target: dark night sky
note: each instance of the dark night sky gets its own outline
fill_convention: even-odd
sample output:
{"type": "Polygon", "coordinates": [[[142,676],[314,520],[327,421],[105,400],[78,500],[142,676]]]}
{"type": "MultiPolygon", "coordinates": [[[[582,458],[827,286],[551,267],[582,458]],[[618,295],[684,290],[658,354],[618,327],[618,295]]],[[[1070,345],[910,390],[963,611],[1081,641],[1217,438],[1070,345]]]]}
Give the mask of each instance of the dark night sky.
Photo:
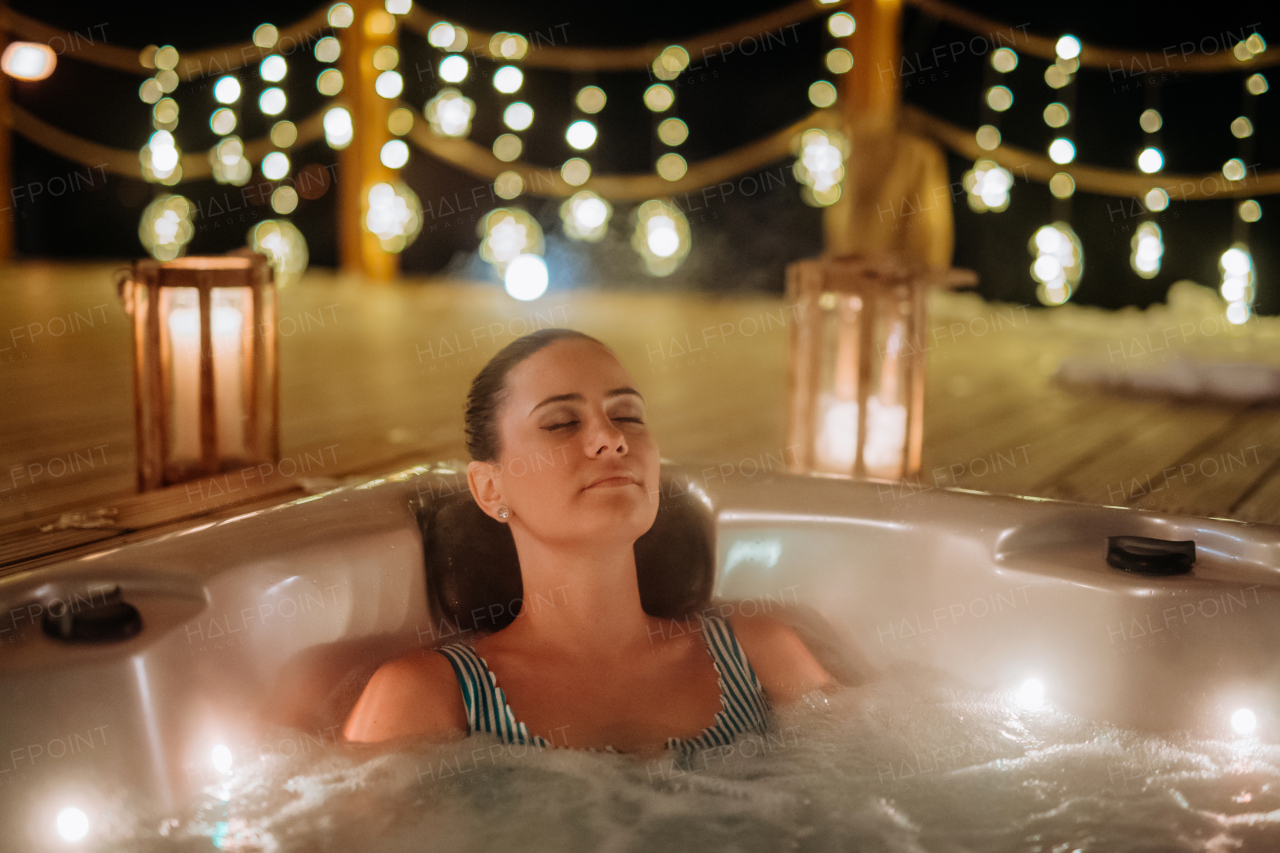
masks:
{"type": "MultiPolygon", "coordinates": [[[[772,188],[747,198],[746,190],[689,214],[695,247],[683,267],[668,279],[647,278],[629,245],[629,205],[618,206],[609,238],[592,246],[561,238],[557,201],[526,196],[516,200],[543,223],[554,287],[592,286],[780,291],[785,263],[821,251],[821,213],[802,204],[787,160],[763,169],[772,188]]],[[[1244,109],[1243,73],[1123,77],[1087,69],[1076,77],[1076,161],[1128,170],[1145,142],[1136,118],[1148,103],[1157,103],[1165,119],[1161,142],[1168,172],[1211,172],[1238,151],[1227,126],[1244,109]]],[[[733,55],[681,79],[675,111],[690,127],[690,139],[679,149],[691,162],[712,156],[791,123],[809,111],[807,86],[826,73],[821,60],[829,41],[818,18],[791,31],[784,45],[752,56],[733,55]]],[[[1233,241],[1233,201],[1173,202],[1162,218],[1166,250],[1161,274],[1146,282],[1129,269],[1132,202],[1078,192],[1070,204],[1070,218],[1086,249],[1085,273],[1074,301],[1111,307],[1161,301],[1169,284],[1183,277],[1216,286],[1218,254],[1233,241]]],[[[745,0],[731,5],[653,0],[621,14],[615,4],[555,2],[481,3],[441,0],[430,7],[474,28],[536,33],[575,45],[624,45],[691,36],[782,6],[782,0],[745,0]]],[[[1155,51],[1187,41],[1209,45],[1243,29],[1273,37],[1271,3],[1198,4],[1191,15],[1153,4],[1081,3],[1043,4],[966,0],[965,8],[1039,35],[1075,34],[1087,43],[1155,51]]],[[[314,10],[315,1],[260,3],[223,2],[209,15],[167,2],[16,2],[11,8],[51,24],[130,47],[169,43],[188,51],[247,39],[258,22],[287,25],[314,10]]],[[[639,96],[650,81],[643,72],[582,75],[532,69],[521,92],[538,113],[523,158],[556,165],[572,154],[558,130],[569,122],[572,91],[597,82],[609,95],[592,161],[597,172],[646,172],[660,147],[639,96]]],[[[113,177],[79,193],[28,203],[18,224],[19,250],[29,256],[122,258],[143,253],[135,232],[139,212],[160,187],[113,177]]],[[[65,54],[53,79],[14,86],[17,102],[67,131],[115,147],[137,150],[150,134],[149,108],[135,94],[142,78],[83,64],[65,54]]],[[[1035,228],[1063,213],[1044,187],[1017,180],[1007,212],[975,214],[958,198],[955,265],[978,269],[985,296],[1035,303],[1026,242],[1035,228]]],[[[975,47],[904,87],[904,99],[963,127],[977,127],[988,65],[975,47]]],[[[457,218],[435,217],[402,259],[405,272],[487,272],[476,259],[475,214],[499,203],[486,198],[480,209],[457,218]]],[[[1015,92],[1015,106],[1000,118],[1005,140],[1015,146],[1042,151],[1051,137],[1039,113],[1060,95],[1042,82],[1046,62],[1026,56],[1004,82],[1015,92]]],[[[1264,217],[1247,232],[1259,277],[1258,311],[1280,314],[1277,240],[1280,209],[1262,197],[1264,217]]],[[[426,205],[470,194],[479,182],[415,151],[403,175],[426,205]]],[[[291,218],[306,234],[314,265],[334,266],[334,193],[301,204],[291,218]]],[[[213,102],[207,87],[183,83],[175,94],[183,113],[176,135],[184,151],[204,150],[215,140],[206,123],[213,102]]],[[[422,105],[437,88],[429,69],[436,54],[414,32],[404,31],[401,46],[406,101],[422,105]]],[[[1258,98],[1252,159],[1261,171],[1280,167],[1280,88],[1258,98]]],[[[462,86],[479,110],[470,138],[487,146],[501,131],[497,95],[487,81],[495,66],[481,61],[462,86]]],[[[908,9],[902,30],[908,56],[973,36],[908,9]]],[[[15,184],[84,170],[15,136],[15,184]]],[[[209,219],[190,247],[192,253],[221,252],[241,244],[249,222],[209,219]]],[[[286,117],[307,116],[325,100],[311,86],[285,85],[292,99],[286,117]]],[[[293,152],[294,169],[336,162],[322,141],[293,152]]],[[[204,207],[225,189],[210,181],[180,184],[180,191],[204,207]]],[[[313,79],[321,65],[297,53],[291,58],[290,79],[313,79]]],[[[255,110],[245,110],[238,135],[254,139],[268,129],[255,110]]],[[[972,164],[950,154],[951,179],[956,182],[972,164]]],[[[250,68],[239,73],[253,98],[261,82],[250,68]]],[[[249,217],[266,218],[270,208],[256,208],[249,217]]]]}

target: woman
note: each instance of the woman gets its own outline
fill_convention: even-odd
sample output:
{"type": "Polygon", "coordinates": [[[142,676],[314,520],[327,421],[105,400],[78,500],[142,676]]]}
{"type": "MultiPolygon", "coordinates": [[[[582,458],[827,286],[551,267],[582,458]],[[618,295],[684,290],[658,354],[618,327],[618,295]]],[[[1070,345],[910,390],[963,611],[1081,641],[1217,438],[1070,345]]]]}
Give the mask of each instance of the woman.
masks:
{"type": "Polygon", "coordinates": [[[536,592],[556,590],[555,606],[523,611],[508,627],[466,645],[402,655],[378,668],[348,718],[344,733],[350,741],[367,742],[410,736],[452,741],[479,731],[493,731],[508,741],[624,752],[683,751],[728,741],[745,731],[763,732],[769,723],[769,706],[784,705],[833,682],[790,628],[766,615],[699,618],[705,630],[669,637],[664,621],[642,611],[633,544],[654,524],[658,508],[659,452],[646,423],[644,402],[628,372],[606,346],[585,334],[565,329],[544,329],[516,340],[499,352],[473,380],[466,415],[469,489],[481,510],[511,527],[527,600],[536,592]],[[532,466],[526,462],[541,458],[555,464],[532,466]]]}

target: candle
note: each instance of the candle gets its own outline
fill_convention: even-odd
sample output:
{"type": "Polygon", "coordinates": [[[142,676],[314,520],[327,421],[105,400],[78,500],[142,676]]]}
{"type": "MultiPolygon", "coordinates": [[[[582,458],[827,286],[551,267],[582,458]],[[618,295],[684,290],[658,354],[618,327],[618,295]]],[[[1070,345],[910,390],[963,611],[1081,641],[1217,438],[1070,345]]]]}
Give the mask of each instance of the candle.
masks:
{"type": "Polygon", "coordinates": [[[906,437],[907,412],[905,406],[895,404],[886,406],[876,395],[868,399],[866,442],[863,449],[863,460],[868,475],[895,479],[900,476],[906,437]]]}
{"type": "Polygon", "coordinates": [[[222,457],[241,455],[244,451],[242,376],[242,341],[243,313],[236,308],[224,305],[213,308],[212,325],[214,366],[214,381],[218,455],[222,457]]]}
{"type": "Polygon", "coordinates": [[[819,422],[821,426],[814,450],[818,469],[830,473],[852,474],[856,455],[858,420],[858,404],[853,401],[840,399],[837,395],[826,393],[821,395],[819,422]]]}
{"type": "Polygon", "coordinates": [[[201,458],[200,438],[199,373],[200,334],[199,311],[194,308],[175,308],[168,314],[168,326],[171,345],[172,387],[172,408],[169,414],[171,443],[170,458],[175,461],[195,461],[201,458]]]}

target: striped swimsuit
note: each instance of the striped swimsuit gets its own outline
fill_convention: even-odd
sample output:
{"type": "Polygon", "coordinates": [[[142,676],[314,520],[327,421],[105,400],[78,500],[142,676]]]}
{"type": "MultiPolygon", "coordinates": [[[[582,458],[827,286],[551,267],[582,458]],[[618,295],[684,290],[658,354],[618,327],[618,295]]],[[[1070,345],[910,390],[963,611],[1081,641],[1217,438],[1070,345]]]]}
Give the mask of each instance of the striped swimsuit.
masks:
{"type": "MultiPolygon", "coordinates": [[[[729,625],[722,617],[699,615],[703,636],[717,672],[723,710],[716,713],[713,724],[694,738],[668,737],[665,747],[686,757],[702,749],[729,744],[741,734],[752,732],[763,736],[771,725],[771,713],[761,685],[729,625]]],[[[486,662],[469,645],[458,643],[436,649],[450,660],[460,686],[468,718],[468,736],[479,732],[492,733],[508,744],[528,744],[543,748],[556,748],[540,735],[530,733],[523,722],[517,722],[493,673],[488,670],[486,662]]],[[[616,752],[611,745],[605,751],[616,752]]]]}

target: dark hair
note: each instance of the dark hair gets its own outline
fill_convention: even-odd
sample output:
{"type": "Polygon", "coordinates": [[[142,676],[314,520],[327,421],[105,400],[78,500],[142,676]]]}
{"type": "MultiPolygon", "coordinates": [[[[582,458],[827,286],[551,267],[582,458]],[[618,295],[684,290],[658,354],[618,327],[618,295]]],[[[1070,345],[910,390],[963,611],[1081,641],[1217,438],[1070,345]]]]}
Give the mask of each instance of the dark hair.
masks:
{"type": "Polygon", "coordinates": [[[497,427],[497,411],[506,398],[506,379],[511,370],[538,351],[555,342],[562,340],[588,340],[604,346],[600,341],[587,334],[567,328],[544,328],[518,338],[496,353],[474,378],[468,395],[465,416],[465,429],[468,451],[474,461],[494,462],[500,453],[500,438],[497,427]]]}

